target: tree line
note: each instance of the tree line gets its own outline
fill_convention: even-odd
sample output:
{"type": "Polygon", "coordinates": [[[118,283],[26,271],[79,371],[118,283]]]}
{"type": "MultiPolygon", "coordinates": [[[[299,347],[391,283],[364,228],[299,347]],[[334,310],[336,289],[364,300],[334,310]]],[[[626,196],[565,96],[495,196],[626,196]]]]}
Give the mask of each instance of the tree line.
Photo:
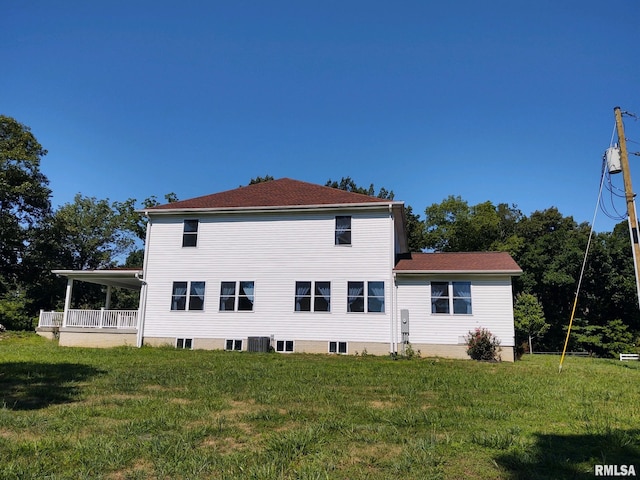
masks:
{"type": "MultiPolygon", "coordinates": [[[[49,182],[39,167],[47,152],[38,142],[29,128],[11,117],[0,116],[0,324],[11,329],[33,329],[38,310],[60,309],[64,301],[65,280],[51,274],[52,269],[93,269],[142,266],[146,219],[136,210],[160,204],[156,197],[139,200],[112,201],[77,194],[72,202],[53,210],[49,182]]],[[[518,343],[524,350],[559,351],[563,345],[574,299],[575,291],[590,231],[589,223],[576,223],[571,216],[564,216],[554,207],[524,215],[515,205],[486,203],[471,205],[459,196],[452,196],[424,208],[423,218],[407,205],[404,212],[411,251],[455,252],[464,251],[505,251],[510,253],[523,270],[523,275],[514,279],[514,309],[518,343]]],[[[627,224],[621,222],[610,232],[596,233],[592,241],[569,348],[604,356],[636,350],[640,334],[640,313],[636,294],[634,270],[627,224]]],[[[104,297],[99,286],[80,282],[74,290],[74,304],[81,308],[98,308],[104,297]]],[[[385,188],[362,187],[348,176],[338,181],[328,180],[326,186],[388,199],[394,199],[394,192],[385,188]]],[[[137,308],[137,298],[127,291],[116,291],[112,298],[113,308],[137,308]]],[[[273,180],[270,175],[250,179],[250,184],[273,180]]],[[[177,200],[175,193],[164,195],[164,203],[177,200]]]]}

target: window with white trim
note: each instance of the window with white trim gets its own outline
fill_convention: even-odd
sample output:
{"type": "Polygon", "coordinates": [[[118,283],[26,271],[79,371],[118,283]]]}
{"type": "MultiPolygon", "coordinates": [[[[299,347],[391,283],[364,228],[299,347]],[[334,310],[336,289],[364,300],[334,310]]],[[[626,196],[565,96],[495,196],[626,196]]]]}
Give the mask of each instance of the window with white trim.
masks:
{"type": "Polygon", "coordinates": [[[384,281],[350,281],[347,285],[348,292],[347,303],[347,312],[372,313],[385,313],[385,290],[384,281]]]}
{"type": "Polygon", "coordinates": [[[187,338],[176,338],[176,348],[179,349],[193,349],[193,339],[187,338]]]}
{"type": "Polygon", "coordinates": [[[252,311],[254,304],[254,281],[225,281],[221,283],[219,311],[252,311]]]}
{"type": "Polygon", "coordinates": [[[450,282],[434,281],[431,284],[431,310],[433,314],[442,314],[467,315],[472,314],[472,305],[471,282],[465,281],[454,281],[450,282]]]}
{"type": "Polygon", "coordinates": [[[285,353],[294,351],[294,342],[291,340],[277,340],[276,343],[276,352],[285,353]]]}
{"type": "Polygon", "coordinates": [[[188,220],[184,220],[183,227],[183,234],[182,247],[196,247],[197,243],[199,220],[195,219],[188,220]]]}
{"type": "Polygon", "coordinates": [[[347,342],[334,341],[330,341],[328,346],[329,350],[329,353],[346,354],[347,354],[347,342]]]}
{"type": "Polygon", "coordinates": [[[189,282],[185,281],[179,281],[177,282],[173,282],[172,291],[171,310],[175,311],[194,310],[204,310],[205,288],[205,281],[193,281],[189,282]]]}
{"type": "Polygon", "coordinates": [[[351,237],[351,222],[352,216],[335,216],[335,245],[351,245],[352,238],[351,237]]]}
{"type": "Polygon", "coordinates": [[[225,350],[230,351],[241,351],[242,349],[242,340],[238,339],[227,339],[225,342],[225,350]]]}
{"type": "Polygon", "coordinates": [[[330,312],[331,296],[331,283],[327,281],[297,281],[295,285],[295,312],[311,311],[318,312],[330,312]]]}

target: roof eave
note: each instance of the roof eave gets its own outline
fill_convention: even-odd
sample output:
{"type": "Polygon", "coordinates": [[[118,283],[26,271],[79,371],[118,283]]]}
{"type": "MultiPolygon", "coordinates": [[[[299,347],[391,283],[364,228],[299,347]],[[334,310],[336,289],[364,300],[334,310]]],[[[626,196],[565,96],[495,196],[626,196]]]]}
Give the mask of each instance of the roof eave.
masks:
{"type": "Polygon", "coordinates": [[[524,272],[521,270],[411,270],[393,269],[396,274],[426,275],[424,274],[462,274],[485,275],[501,275],[520,276],[524,272]]]}
{"type": "Polygon", "coordinates": [[[388,208],[389,205],[403,205],[405,202],[387,201],[385,202],[343,203],[333,204],[298,205],[276,206],[229,207],[222,207],[212,208],[208,207],[200,208],[185,208],[145,209],[137,210],[138,213],[142,213],[146,215],[153,214],[179,215],[183,214],[214,213],[264,213],[275,212],[306,211],[315,211],[342,209],[359,209],[357,210],[388,208]]]}

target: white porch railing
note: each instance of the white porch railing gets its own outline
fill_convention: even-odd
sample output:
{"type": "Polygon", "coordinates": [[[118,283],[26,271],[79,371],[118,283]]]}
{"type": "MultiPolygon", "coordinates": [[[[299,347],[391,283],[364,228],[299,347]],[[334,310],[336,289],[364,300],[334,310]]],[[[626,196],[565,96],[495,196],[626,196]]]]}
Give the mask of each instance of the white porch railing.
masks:
{"type": "Polygon", "coordinates": [[[49,312],[43,311],[40,312],[39,322],[38,327],[61,327],[62,325],[64,313],[62,312],[57,312],[51,311],[49,312]]]}
{"type": "MultiPolygon", "coordinates": [[[[66,327],[97,328],[110,328],[133,329],[137,329],[137,310],[76,310],[72,309],[68,311],[66,327]]],[[[50,326],[63,327],[63,312],[41,312],[39,323],[39,327],[50,326]]]]}

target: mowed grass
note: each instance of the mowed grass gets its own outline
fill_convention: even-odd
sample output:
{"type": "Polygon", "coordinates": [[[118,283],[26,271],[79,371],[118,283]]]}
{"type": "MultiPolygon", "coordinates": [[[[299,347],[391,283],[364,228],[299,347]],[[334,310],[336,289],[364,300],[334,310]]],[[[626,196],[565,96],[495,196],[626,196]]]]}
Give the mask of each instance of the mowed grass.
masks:
{"type": "Polygon", "coordinates": [[[0,479],[48,479],[198,479],[382,479],[593,478],[595,464],[633,464],[640,476],[640,363],[567,357],[562,374],[558,374],[558,357],[528,356],[516,364],[430,359],[394,360],[384,357],[259,354],[242,352],[188,351],[161,348],[67,349],[34,335],[3,334],[0,338],[0,479]]]}

